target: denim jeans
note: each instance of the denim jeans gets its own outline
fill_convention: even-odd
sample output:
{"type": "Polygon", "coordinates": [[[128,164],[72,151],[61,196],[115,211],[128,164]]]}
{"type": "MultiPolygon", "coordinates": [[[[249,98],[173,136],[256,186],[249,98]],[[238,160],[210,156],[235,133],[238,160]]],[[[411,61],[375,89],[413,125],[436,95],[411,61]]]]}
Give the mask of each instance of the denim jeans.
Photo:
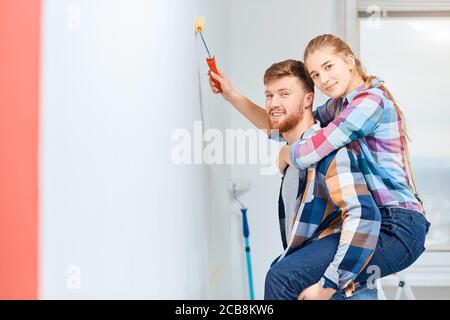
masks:
{"type": "Polygon", "coordinates": [[[355,290],[354,294],[350,297],[346,297],[346,295],[340,292],[336,292],[331,298],[331,300],[378,300],[378,291],[376,287],[372,288],[371,287],[369,288],[365,283],[355,290]]]}
{"type": "MultiPolygon", "coordinates": [[[[362,288],[367,284],[374,286],[373,280],[398,272],[405,269],[415,262],[425,249],[424,245],[430,224],[421,213],[398,207],[391,207],[387,208],[380,208],[382,219],[380,233],[375,251],[368,265],[363,269],[355,280],[362,288]]],[[[334,234],[314,241],[286,256],[279,262],[275,259],[266,275],[265,288],[265,299],[272,300],[296,300],[301,291],[318,282],[334,258],[339,242],[340,234],[334,234]]],[[[338,291],[332,299],[344,299],[344,292],[338,291]]],[[[376,289],[366,294],[373,296],[376,289]]]]}

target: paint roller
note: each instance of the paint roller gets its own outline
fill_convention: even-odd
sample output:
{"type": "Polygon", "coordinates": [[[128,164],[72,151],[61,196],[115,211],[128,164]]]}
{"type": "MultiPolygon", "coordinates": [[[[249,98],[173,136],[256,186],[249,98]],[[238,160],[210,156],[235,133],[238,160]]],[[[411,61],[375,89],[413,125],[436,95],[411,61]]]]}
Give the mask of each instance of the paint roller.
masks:
{"type": "MultiPolygon", "coordinates": [[[[199,33],[208,55],[209,56],[205,59],[211,71],[217,74],[218,74],[218,70],[216,64],[215,57],[211,55],[209,50],[204,39],[202,31],[203,32],[204,31],[206,23],[206,17],[204,16],[198,16],[196,20],[194,27],[195,32],[199,33]]],[[[222,89],[219,82],[215,79],[211,78],[213,82],[215,87],[217,88],[219,93],[222,93],[222,89]]]]}

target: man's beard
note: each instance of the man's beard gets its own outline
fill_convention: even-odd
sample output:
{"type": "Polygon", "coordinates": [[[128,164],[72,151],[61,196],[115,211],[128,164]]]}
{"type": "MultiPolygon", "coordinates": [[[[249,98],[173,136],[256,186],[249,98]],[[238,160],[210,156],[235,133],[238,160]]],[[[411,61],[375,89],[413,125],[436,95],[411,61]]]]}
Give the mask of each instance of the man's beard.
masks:
{"type": "Polygon", "coordinates": [[[279,133],[284,133],[294,128],[302,120],[303,116],[303,112],[300,111],[286,116],[282,121],[273,121],[272,117],[270,116],[269,115],[270,127],[273,131],[274,129],[279,131],[279,133]]]}

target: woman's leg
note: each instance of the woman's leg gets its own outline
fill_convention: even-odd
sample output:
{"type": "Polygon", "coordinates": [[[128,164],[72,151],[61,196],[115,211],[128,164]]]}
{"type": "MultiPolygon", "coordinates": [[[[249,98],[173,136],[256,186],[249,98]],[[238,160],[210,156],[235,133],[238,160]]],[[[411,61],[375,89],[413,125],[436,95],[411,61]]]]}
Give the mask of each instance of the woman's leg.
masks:
{"type": "Polygon", "coordinates": [[[370,288],[366,285],[362,285],[357,288],[356,288],[355,292],[351,297],[347,297],[345,294],[338,291],[331,297],[331,300],[378,300],[378,289],[376,288],[370,288]]]}
{"type": "Polygon", "coordinates": [[[404,270],[415,262],[425,249],[425,238],[430,225],[423,214],[410,210],[397,207],[385,208],[381,209],[382,215],[382,223],[379,238],[375,252],[370,262],[356,279],[356,282],[362,282],[374,280],[376,276],[383,277],[404,270]]]}
{"type": "Polygon", "coordinates": [[[351,297],[347,298],[344,299],[347,300],[378,300],[378,292],[377,288],[369,288],[365,287],[364,290],[360,291],[361,292],[356,291],[351,297]]]}
{"type": "Polygon", "coordinates": [[[350,297],[346,297],[346,295],[340,292],[336,292],[332,297],[331,300],[378,300],[378,289],[376,288],[370,288],[365,285],[361,286],[356,289],[354,294],[350,297]]]}

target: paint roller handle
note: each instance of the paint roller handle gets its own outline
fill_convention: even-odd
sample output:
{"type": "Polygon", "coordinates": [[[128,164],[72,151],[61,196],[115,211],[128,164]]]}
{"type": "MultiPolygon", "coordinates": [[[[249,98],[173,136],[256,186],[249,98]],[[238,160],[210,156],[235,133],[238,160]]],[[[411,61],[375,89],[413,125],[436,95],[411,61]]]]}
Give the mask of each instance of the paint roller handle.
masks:
{"type": "MultiPolygon", "coordinates": [[[[215,72],[213,73],[218,74],[218,70],[216,64],[215,57],[211,57],[213,58],[206,58],[206,61],[210,69],[210,71],[215,72]]],[[[211,79],[213,82],[215,87],[218,89],[218,93],[222,93],[223,92],[219,81],[211,77],[211,79]]]]}

